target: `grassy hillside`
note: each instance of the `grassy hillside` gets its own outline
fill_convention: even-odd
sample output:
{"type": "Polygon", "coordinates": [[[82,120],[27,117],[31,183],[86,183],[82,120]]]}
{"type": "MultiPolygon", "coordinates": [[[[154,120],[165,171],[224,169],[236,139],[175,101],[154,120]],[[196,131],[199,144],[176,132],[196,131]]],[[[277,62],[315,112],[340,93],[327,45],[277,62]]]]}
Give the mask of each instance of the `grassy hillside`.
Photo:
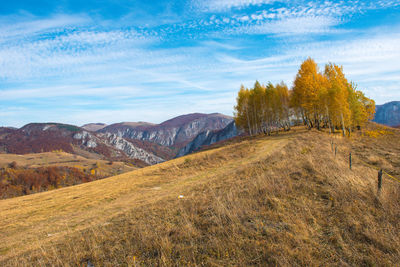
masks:
{"type": "Polygon", "coordinates": [[[90,159],[75,155],[63,152],[47,152],[43,153],[21,155],[11,154],[0,154],[0,199],[32,194],[68,186],[75,185],[100,179],[131,171],[136,169],[133,165],[120,162],[114,162],[96,159],[90,159]]]}
{"type": "Polygon", "coordinates": [[[214,266],[283,265],[322,265],[353,266],[394,265],[400,261],[400,184],[384,177],[382,193],[378,196],[376,183],[377,171],[360,163],[360,159],[377,167],[383,166],[393,174],[399,173],[398,155],[400,133],[397,129],[388,130],[372,125],[361,135],[354,136],[351,140],[301,128],[277,136],[237,139],[219,147],[167,162],[102,180],[38,194],[0,201],[0,265],[42,265],[51,264],[65,266],[78,265],[90,261],[97,266],[198,265],[214,266]],[[351,150],[353,154],[353,170],[348,168],[348,154],[351,150]],[[338,149],[336,157],[332,150],[332,140],[338,149]]]}
{"type": "Polygon", "coordinates": [[[122,162],[112,162],[104,160],[99,159],[87,158],[81,156],[68,153],[64,152],[46,152],[42,153],[35,153],[22,155],[10,154],[0,154],[0,168],[6,168],[12,162],[16,162],[17,166],[25,168],[33,168],[53,166],[58,166],[71,167],[81,169],[85,169],[89,170],[93,168],[94,165],[96,165],[97,171],[103,176],[108,176],[133,170],[134,168],[122,162]]]}

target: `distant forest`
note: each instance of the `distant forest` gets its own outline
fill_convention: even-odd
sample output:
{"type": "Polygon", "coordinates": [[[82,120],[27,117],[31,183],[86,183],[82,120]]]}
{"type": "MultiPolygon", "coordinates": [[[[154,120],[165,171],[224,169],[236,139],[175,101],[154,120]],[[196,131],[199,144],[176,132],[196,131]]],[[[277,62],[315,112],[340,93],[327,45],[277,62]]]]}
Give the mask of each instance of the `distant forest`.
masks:
{"type": "Polygon", "coordinates": [[[326,64],[323,72],[319,71],[318,66],[313,59],[309,58],[301,64],[290,91],[284,82],[274,85],[270,83],[262,85],[257,80],[253,88],[246,88],[242,85],[238,94],[235,109],[235,121],[238,127],[251,135],[262,133],[270,134],[274,131],[281,129],[289,130],[293,120],[301,121],[310,128],[329,128],[330,132],[336,129],[342,130],[343,135],[350,134],[356,128],[360,129],[368,120],[373,119],[375,112],[375,104],[374,100],[367,98],[357,87],[355,83],[348,81],[343,72],[343,67],[332,63],[326,64]]]}
{"type": "Polygon", "coordinates": [[[95,172],[89,173],[76,168],[59,166],[42,167],[33,169],[18,167],[16,163],[12,161],[7,168],[0,168],[0,199],[8,198],[31,194],[50,190],[97,180],[104,177],[95,174],[95,172]]]}

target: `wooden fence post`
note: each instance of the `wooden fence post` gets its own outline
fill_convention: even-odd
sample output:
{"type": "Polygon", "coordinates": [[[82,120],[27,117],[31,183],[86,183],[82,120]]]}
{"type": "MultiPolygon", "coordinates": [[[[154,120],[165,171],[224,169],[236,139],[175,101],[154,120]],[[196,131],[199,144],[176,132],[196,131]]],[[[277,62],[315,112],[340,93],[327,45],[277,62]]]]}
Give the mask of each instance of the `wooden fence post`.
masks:
{"type": "Polygon", "coordinates": [[[350,151],[349,156],[349,167],[351,171],[352,169],[352,154],[350,151]]]}
{"type": "Polygon", "coordinates": [[[378,173],[378,193],[380,193],[382,186],[382,175],[383,173],[382,168],[378,173]]]}

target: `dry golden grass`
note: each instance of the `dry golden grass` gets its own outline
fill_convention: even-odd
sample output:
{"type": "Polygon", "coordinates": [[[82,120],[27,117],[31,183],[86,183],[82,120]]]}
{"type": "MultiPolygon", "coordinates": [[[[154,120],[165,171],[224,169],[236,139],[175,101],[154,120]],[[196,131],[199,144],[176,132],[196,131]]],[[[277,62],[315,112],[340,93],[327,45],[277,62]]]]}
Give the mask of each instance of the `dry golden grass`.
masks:
{"type": "Polygon", "coordinates": [[[18,167],[31,168],[45,167],[52,166],[59,166],[72,167],[84,170],[84,169],[91,170],[96,164],[97,174],[101,176],[113,176],[117,174],[123,173],[137,169],[122,162],[112,162],[111,165],[109,161],[98,159],[93,159],[67,153],[63,152],[45,152],[43,153],[35,153],[22,155],[10,154],[0,154],[0,168],[9,166],[8,164],[15,161],[18,167]]]}
{"type": "Polygon", "coordinates": [[[348,167],[347,156],[355,142],[362,144],[363,139],[350,141],[342,138],[333,139],[339,150],[336,158],[331,149],[331,137],[323,132],[299,130],[278,136],[249,139],[110,178],[54,191],[0,201],[0,264],[4,266],[46,265],[75,266],[89,261],[98,266],[150,266],[154,265],[175,266],[237,266],[260,265],[298,266],[302,265],[319,266],[367,266],[382,265],[392,266],[400,262],[400,185],[385,178],[382,193],[376,194],[376,170],[355,162],[352,171],[348,167]]]}

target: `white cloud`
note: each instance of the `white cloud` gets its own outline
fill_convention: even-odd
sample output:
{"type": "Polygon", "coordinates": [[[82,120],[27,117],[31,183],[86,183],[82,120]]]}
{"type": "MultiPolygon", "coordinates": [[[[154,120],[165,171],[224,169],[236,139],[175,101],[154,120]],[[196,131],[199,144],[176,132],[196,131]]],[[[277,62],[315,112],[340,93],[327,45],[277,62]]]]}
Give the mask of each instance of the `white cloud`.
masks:
{"type": "MultiPolygon", "coordinates": [[[[66,31],[59,33],[52,28],[52,25],[62,25],[63,19],[56,18],[54,23],[50,23],[49,28],[41,27],[42,31],[38,33],[30,28],[31,23],[16,23],[15,27],[20,29],[20,34],[15,33],[11,38],[8,34],[8,31],[0,27],[0,36],[4,37],[0,42],[0,79],[8,80],[13,79],[19,80],[43,77],[77,75],[83,75],[85,71],[99,70],[101,68],[106,69],[114,63],[118,61],[124,61],[136,59],[138,64],[142,63],[145,65],[149,58],[155,57],[142,49],[142,47],[158,41],[158,37],[140,33],[133,29],[121,30],[100,30],[85,29],[66,31]]],[[[159,65],[172,60],[168,57],[159,57],[159,65]]],[[[45,20],[34,24],[47,24],[45,20]]],[[[69,23],[63,26],[68,27],[69,23]]]]}
{"type": "Polygon", "coordinates": [[[266,21],[260,24],[245,25],[235,28],[226,30],[229,32],[236,34],[263,34],[286,35],[303,35],[327,33],[332,33],[338,30],[333,29],[333,27],[339,24],[337,20],[331,17],[317,16],[319,17],[297,17],[283,18],[278,20],[266,21]]]}
{"type": "MultiPolygon", "coordinates": [[[[336,29],[336,27],[348,21],[356,14],[361,14],[371,10],[394,8],[400,5],[400,2],[394,1],[357,1],[359,0],[334,2],[330,1],[287,1],[251,0],[213,0],[207,1],[196,1],[192,4],[200,11],[213,12],[223,11],[230,11],[223,13],[222,21],[225,26],[222,32],[224,34],[266,34],[289,35],[305,35],[325,33],[331,33],[344,32],[336,29]],[[268,6],[263,4],[270,4],[280,2],[280,7],[268,6]],[[259,6],[259,8],[253,9],[247,8],[251,6],[259,6]],[[229,10],[233,8],[238,8],[235,10],[229,10]]],[[[218,18],[214,13],[210,19],[201,23],[200,21],[200,26],[207,26],[214,23],[218,18]]]]}
{"type": "Polygon", "coordinates": [[[199,8],[204,11],[225,11],[232,8],[242,8],[252,6],[254,5],[271,4],[275,2],[284,2],[281,0],[282,1],[272,0],[197,0],[192,4],[196,7],[199,8]]]}
{"type": "Polygon", "coordinates": [[[239,18],[239,21],[244,22],[245,22],[249,21],[249,17],[246,15],[247,16],[243,16],[239,18]]]}
{"type": "Polygon", "coordinates": [[[260,58],[253,60],[246,60],[229,56],[220,56],[219,60],[225,64],[221,69],[233,76],[244,76],[251,77],[246,86],[252,86],[252,82],[257,79],[264,83],[270,80],[274,82],[278,82],[282,80],[291,85],[294,77],[301,62],[309,56],[313,58],[323,67],[326,63],[332,62],[344,66],[344,71],[348,78],[358,84],[360,89],[365,92],[379,103],[383,103],[395,98],[399,98],[400,70],[400,31],[383,32],[373,35],[370,34],[350,40],[326,41],[318,41],[299,44],[287,47],[279,55],[260,58]]]}
{"type": "Polygon", "coordinates": [[[19,15],[15,16],[6,16],[0,17],[0,42],[3,42],[12,38],[19,37],[19,38],[28,37],[33,34],[36,34],[56,29],[65,29],[65,27],[79,26],[86,25],[91,22],[90,18],[84,15],[75,16],[67,15],[59,14],[61,15],[55,15],[49,18],[44,19],[40,19],[28,14],[24,14],[23,16],[19,15]],[[15,21],[16,23],[10,24],[10,21],[15,21]]]}
{"type": "MultiPolygon", "coordinates": [[[[324,15],[333,13],[338,14],[352,13],[370,9],[376,9],[396,7],[400,5],[398,1],[393,0],[379,1],[370,0],[364,1],[355,0],[334,2],[335,1],[299,1],[277,0],[193,0],[192,6],[203,12],[216,12],[227,11],[231,9],[237,9],[239,10],[248,8],[252,6],[256,6],[271,5],[275,3],[279,3],[288,6],[296,7],[297,6],[305,8],[300,12],[311,14],[315,12],[320,13],[319,15],[324,15]]],[[[283,7],[280,11],[285,11],[287,7],[283,7]]]]}

